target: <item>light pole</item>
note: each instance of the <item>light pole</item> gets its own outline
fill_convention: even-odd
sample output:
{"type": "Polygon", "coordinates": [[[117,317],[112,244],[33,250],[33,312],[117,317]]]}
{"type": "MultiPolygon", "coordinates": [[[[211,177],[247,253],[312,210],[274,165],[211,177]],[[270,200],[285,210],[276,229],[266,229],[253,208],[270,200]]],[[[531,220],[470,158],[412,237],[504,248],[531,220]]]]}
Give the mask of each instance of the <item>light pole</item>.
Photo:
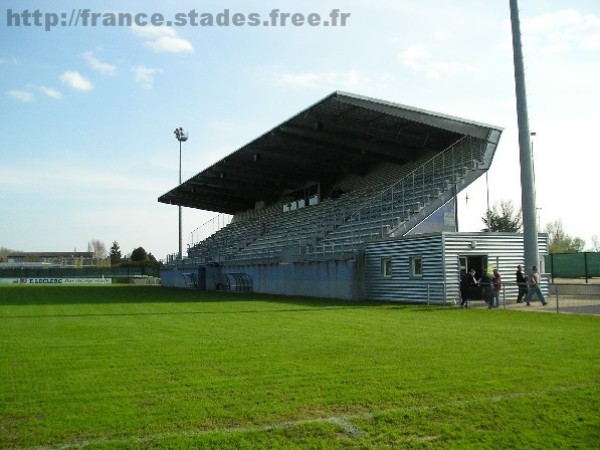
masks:
{"type": "MultiPolygon", "coordinates": [[[[531,149],[531,153],[532,167],[534,184],[535,186],[536,178],[535,167],[534,146],[534,140],[533,138],[537,136],[537,132],[533,131],[531,133],[530,131],[531,149]]],[[[537,198],[536,196],[536,200],[537,202],[537,198]]]]}
{"type": "Polygon", "coordinates": [[[535,131],[530,132],[531,146],[531,155],[532,167],[534,186],[534,194],[536,201],[537,223],[537,229],[539,234],[541,228],[540,219],[540,210],[543,208],[537,207],[537,198],[536,175],[535,166],[534,143],[534,137],[538,136],[535,131]]]}
{"type": "MultiPolygon", "coordinates": [[[[176,138],[179,142],[179,185],[181,185],[181,171],[182,149],[182,142],[186,142],[188,138],[188,134],[184,132],[183,128],[181,127],[175,129],[174,133],[176,138]]],[[[183,207],[179,206],[179,220],[178,253],[178,259],[182,260],[182,208],[183,207]]]]}
{"type": "Polygon", "coordinates": [[[521,187],[524,249],[525,265],[529,268],[533,266],[538,266],[539,253],[537,228],[535,180],[533,175],[532,148],[531,149],[526,89],[520,24],[517,0],[510,0],[510,10],[513,46],[513,55],[515,82],[515,86],[519,139],[521,179],[521,187]]]}

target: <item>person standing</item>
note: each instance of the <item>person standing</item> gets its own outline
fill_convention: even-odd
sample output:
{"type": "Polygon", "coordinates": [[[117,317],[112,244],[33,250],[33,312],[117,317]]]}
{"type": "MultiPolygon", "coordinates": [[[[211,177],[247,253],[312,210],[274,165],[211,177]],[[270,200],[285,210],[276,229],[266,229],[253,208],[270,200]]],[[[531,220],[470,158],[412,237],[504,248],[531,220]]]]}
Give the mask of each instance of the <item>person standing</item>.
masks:
{"type": "Polygon", "coordinates": [[[500,293],[503,289],[501,275],[497,269],[493,269],[492,286],[492,306],[496,308],[499,307],[499,301],[500,293]]]}
{"type": "Polygon", "coordinates": [[[471,269],[463,274],[462,274],[460,282],[460,292],[461,298],[460,307],[468,308],[468,302],[469,288],[476,285],[477,283],[475,279],[475,269],[471,269]]]}
{"type": "Polygon", "coordinates": [[[532,266],[532,269],[528,276],[527,280],[528,286],[528,293],[526,299],[526,305],[529,306],[532,298],[535,293],[538,298],[544,307],[547,303],[540,288],[540,277],[538,271],[537,266],[532,266]]]}
{"type": "Polygon", "coordinates": [[[479,285],[481,286],[483,300],[488,304],[488,308],[492,308],[493,303],[492,292],[492,280],[488,269],[484,269],[481,277],[479,281],[479,285]]]}
{"type": "Polygon", "coordinates": [[[518,264],[516,274],[516,281],[518,288],[518,292],[517,303],[522,303],[526,297],[528,292],[527,287],[527,279],[521,265],[518,264]]]}

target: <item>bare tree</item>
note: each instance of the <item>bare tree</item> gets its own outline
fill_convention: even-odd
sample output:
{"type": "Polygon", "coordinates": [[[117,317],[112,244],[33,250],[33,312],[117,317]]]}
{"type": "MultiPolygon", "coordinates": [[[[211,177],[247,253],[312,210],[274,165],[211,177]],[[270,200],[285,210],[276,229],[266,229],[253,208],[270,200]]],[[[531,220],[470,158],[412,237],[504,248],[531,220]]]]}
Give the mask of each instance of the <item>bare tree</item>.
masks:
{"type": "Polygon", "coordinates": [[[104,243],[98,240],[92,239],[88,244],[88,252],[92,252],[93,253],[93,257],[97,259],[102,259],[106,258],[108,254],[104,243]]]}

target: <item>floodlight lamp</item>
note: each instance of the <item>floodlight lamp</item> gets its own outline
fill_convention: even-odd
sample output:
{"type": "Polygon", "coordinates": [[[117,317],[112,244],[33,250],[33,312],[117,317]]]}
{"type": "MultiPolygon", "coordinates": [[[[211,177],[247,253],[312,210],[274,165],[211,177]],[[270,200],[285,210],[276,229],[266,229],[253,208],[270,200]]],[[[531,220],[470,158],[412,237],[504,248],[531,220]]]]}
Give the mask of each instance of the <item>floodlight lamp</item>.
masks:
{"type": "Polygon", "coordinates": [[[184,142],[187,141],[188,137],[188,134],[184,132],[182,127],[180,127],[175,129],[174,133],[176,137],[176,139],[180,141],[180,142],[184,142]]]}

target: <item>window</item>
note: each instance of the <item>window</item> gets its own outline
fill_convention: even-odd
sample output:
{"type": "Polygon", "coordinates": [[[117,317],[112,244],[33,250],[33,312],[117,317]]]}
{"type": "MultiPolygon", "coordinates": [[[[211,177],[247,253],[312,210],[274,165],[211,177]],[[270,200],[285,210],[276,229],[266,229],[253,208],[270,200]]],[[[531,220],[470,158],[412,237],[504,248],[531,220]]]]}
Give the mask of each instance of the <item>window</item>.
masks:
{"type": "Polygon", "coordinates": [[[422,257],[418,256],[420,257],[411,257],[409,258],[410,264],[410,277],[413,278],[422,278],[423,274],[423,261],[422,257]]]}
{"type": "Polygon", "coordinates": [[[381,263],[381,268],[382,276],[385,277],[391,277],[392,275],[392,259],[390,258],[382,258],[381,263]]]}

